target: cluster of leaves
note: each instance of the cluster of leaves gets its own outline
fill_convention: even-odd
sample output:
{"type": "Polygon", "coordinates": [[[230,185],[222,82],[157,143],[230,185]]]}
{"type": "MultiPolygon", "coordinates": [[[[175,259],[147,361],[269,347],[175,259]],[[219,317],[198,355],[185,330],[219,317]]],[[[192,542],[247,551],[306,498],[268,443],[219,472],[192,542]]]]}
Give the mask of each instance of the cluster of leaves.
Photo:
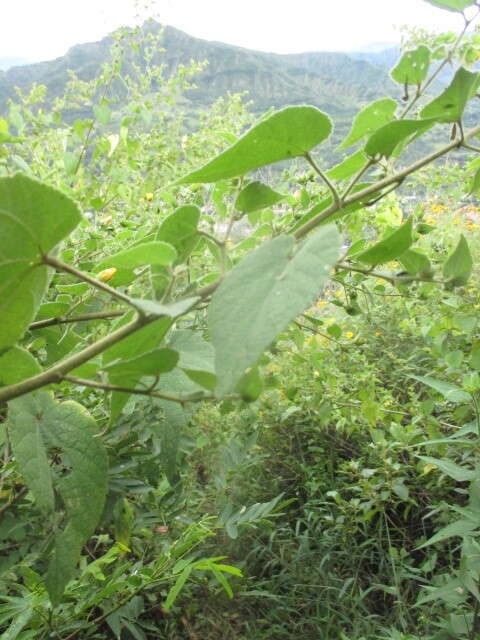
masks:
{"type": "MultiPolygon", "coordinates": [[[[0,615],[7,639],[56,634],[88,637],[106,624],[119,639],[124,630],[139,639],[156,630],[140,618],[152,608],[158,591],[164,599],[160,614],[166,614],[189,579],[210,574],[230,597],[233,593],[225,574],[240,577],[241,572],[216,555],[201,557],[197,545],[221,527],[234,539],[243,527],[267,520],[290,503],[282,500],[283,490],[245,509],[226,501],[218,518],[189,522],[184,529],[162,523],[159,513],[167,513],[170,521],[184,515],[179,459],[194,405],[205,401],[227,407],[257,401],[268,378],[264,373],[265,359],[293,322],[293,343],[304,342],[304,331],[323,333],[324,320],[306,312],[333,281],[347,292],[338,305],[351,317],[371,312],[368,302],[372,281],[381,280],[407,300],[416,285],[420,296],[439,290],[453,293],[468,283],[473,267],[472,254],[464,234],[440,248],[422,241],[432,227],[418,214],[403,218],[397,207],[383,224],[371,224],[382,209],[372,209],[410,176],[455,149],[479,151],[470,141],[480,134],[478,126],[466,132],[463,118],[480,85],[480,73],[460,66],[448,87],[407,118],[431,82],[429,48],[424,45],[403,54],[391,77],[405,89],[406,107],[387,97],[367,106],[357,115],[341,149],[357,145],[357,150],[331,169],[321,169],[312,153],[331,136],[332,123],[328,115],[311,106],[290,107],[267,115],[239,137],[248,117],[237,97],[213,107],[196,133],[185,130],[178,102],[179,88],[186,88],[195,67],[163,81],[162,69],[151,66],[146,77],[136,78],[140,69],[131,63],[122,71],[121,46],[97,80],[84,84],[73,78],[70,93],[48,113],[42,107],[44,92],[36,86],[0,120],[0,373],[5,469],[2,475],[2,535],[10,552],[3,565],[8,592],[0,615]],[[431,128],[448,124],[452,134],[442,147],[410,166],[399,165],[404,148],[431,128]],[[299,159],[314,171],[292,197],[289,169],[275,189],[257,179],[256,171],[277,162],[290,163],[299,159]],[[93,117],[68,121],[78,102],[91,106],[93,117]],[[121,81],[132,101],[114,97],[113,88],[121,81]],[[48,536],[39,541],[32,532],[42,522],[48,536]],[[153,530],[165,539],[151,541],[153,530]]],[[[475,397],[477,381],[473,371],[461,390],[422,374],[420,361],[408,374],[456,402],[475,397]]],[[[342,344],[342,328],[336,322],[324,328],[329,340],[342,344]]],[[[459,12],[476,2],[441,0],[434,3],[459,12]]],[[[397,478],[388,496],[406,497],[405,479],[397,478]]],[[[139,55],[152,59],[152,42],[136,45],[139,55]]],[[[470,169],[472,192],[477,190],[479,181],[474,160],[470,169]]],[[[316,355],[319,370],[324,369],[326,350],[316,355]]]]}

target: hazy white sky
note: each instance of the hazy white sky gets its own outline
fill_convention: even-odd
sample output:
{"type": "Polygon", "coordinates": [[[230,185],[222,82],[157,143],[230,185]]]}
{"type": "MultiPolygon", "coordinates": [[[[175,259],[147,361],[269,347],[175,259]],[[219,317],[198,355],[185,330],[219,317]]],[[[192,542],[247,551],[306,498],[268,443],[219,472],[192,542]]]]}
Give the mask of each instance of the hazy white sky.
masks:
{"type": "Polygon", "coordinates": [[[217,40],[250,48],[281,53],[297,52],[309,50],[352,50],[372,42],[394,42],[400,39],[393,25],[410,24],[433,30],[456,29],[463,24],[461,16],[436,8],[422,0],[139,0],[142,7],[149,4],[149,9],[138,8],[138,0],[4,0],[0,20],[0,57],[19,56],[34,60],[50,59],[62,55],[74,44],[98,40],[119,26],[134,23],[140,12],[143,18],[148,14],[165,24],[170,24],[198,37],[217,40]]]}

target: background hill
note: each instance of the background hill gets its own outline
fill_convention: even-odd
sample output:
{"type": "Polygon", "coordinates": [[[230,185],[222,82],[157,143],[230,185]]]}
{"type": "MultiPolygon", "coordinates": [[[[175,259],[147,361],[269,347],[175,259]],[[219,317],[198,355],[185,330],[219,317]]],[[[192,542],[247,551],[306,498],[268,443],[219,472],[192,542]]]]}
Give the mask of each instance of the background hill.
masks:
{"type": "MultiPolygon", "coordinates": [[[[158,53],[155,62],[166,64],[167,74],[172,72],[180,65],[194,61],[208,61],[208,67],[194,80],[198,88],[189,92],[187,97],[193,108],[201,107],[228,93],[247,91],[254,111],[260,112],[272,107],[278,108],[288,104],[310,103],[326,111],[337,120],[348,119],[363,104],[396,90],[390,80],[382,58],[360,59],[362,55],[331,52],[314,52],[284,55],[254,51],[222,43],[198,39],[171,27],[165,27],[162,36],[164,51],[158,53]]],[[[25,90],[35,82],[47,86],[49,98],[61,95],[68,78],[68,73],[71,69],[83,80],[92,79],[108,59],[113,38],[107,37],[98,42],[77,45],[71,48],[65,56],[50,61],[14,67],[0,73],[0,109],[4,107],[8,98],[15,96],[15,86],[25,90]]],[[[163,27],[154,21],[144,24],[144,31],[159,33],[163,27]]]]}

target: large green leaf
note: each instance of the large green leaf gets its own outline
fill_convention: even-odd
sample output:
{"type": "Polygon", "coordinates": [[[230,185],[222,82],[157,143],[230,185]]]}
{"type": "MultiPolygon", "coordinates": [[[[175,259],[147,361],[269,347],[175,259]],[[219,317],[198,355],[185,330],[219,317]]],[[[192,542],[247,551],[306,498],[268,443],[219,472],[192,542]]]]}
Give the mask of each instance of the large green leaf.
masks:
{"type": "Polygon", "coordinates": [[[423,133],[432,127],[436,123],[436,119],[425,119],[421,120],[397,120],[390,122],[378,129],[368,140],[365,147],[365,151],[369,156],[374,157],[378,155],[386,157],[390,157],[393,154],[400,143],[408,143],[414,137],[423,133]]]}
{"type": "Polygon", "coordinates": [[[268,207],[272,206],[286,197],[286,196],[275,191],[268,186],[258,181],[254,181],[247,185],[239,194],[235,203],[235,208],[242,213],[249,213],[268,207]]]}
{"type": "Polygon", "coordinates": [[[453,253],[448,258],[443,267],[443,275],[456,286],[462,286],[466,284],[471,274],[473,266],[473,262],[467,241],[463,235],[462,235],[453,253]]]}
{"type": "Polygon", "coordinates": [[[158,231],[156,240],[170,244],[177,250],[177,257],[176,262],[183,262],[188,256],[193,249],[198,239],[197,229],[200,217],[200,209],[196,206],[190,205],[186,205],[178,208],[163,221],[158,231]]]}
{"type": "Polygon", "coordinates": [[[243,175],[249,171],[287,159],[302,156],[329,137],[332,130],[331,120],[327,115],[312,106],[292,106],[281,110],[262,120],[251,129],[229,148],[214,159],[198,170],[191,173],[179,180],[180,183],[211,182],[243,175]]]}
{"type": "Polygon", "coordinates": [[[456,403],[468,403],[472,401],[470,394],[464,391],[456,385],[427,376],[419,376],[411,375],[410,377],[432,388],[444,396],[446,400],[456,403]]]}
{"type": "Polygon", "coordinates": [[[476,4],[476,0],[424,0],[428,3],[441,8],[451,11],[462,12],[467,8],[476,4]]]}
{"type": "Polygon", "coordinates": [[[338,258],[340,246],[340,237],[335,227],[326,225],[297,247],[292,236],[280,236],[267,242],[237,265],[228,275],[214,294],[208,310],[208,322],[215,351],[215,367],[218,381],[217,394],[221,396],[233,391],[246,369],[254,365],[262,353],[295,316],[305,310],[323,287],[331,268],[338,258]]]}
{"type": "Polygon", "coordinates": [[[47,588],[53,604],[58,605],[66,585],[73,576],[82,547],[94,531],[103,510],[107,485],[107,455],[97,435],[96,424],[84,408],[72,401],[57,403],[49,392],[39,391],[13,400],[9,405],[8,427],[16,459],[26,482],[36,499],[40,496],[41,505],[49,510],[53,508],[52,485],[57,490],[62,500],[65,516],[63,529],[56,535],[53,553],[49,566],[46,581],[47,588]],[[41,475],[33,476],[30,462],[26,457],[28,450],[27,442],[31,444],[30,454],[38,459],[38,451],[43,448],[41,470],[41,475]],[[61,457],[61,472],[57,475],[44,461],[48,460],[47,452],[54,447],[57,457],[61,457]]]}
{"type": "Polygon", "coordinates": [[[397,108],[397,104],[392,98],[385,98],[376,101],[365,107],[358,113],[353,122],[351,130],[346,138],[339,147],[340,150],[354,144],[367,135],[372,133],[385,124],[393,120],[397,108]]]}
{"type": "Polygon", "coordinates": [[[0,178],[0,350],[13,345],[22,336],[35,315],[49,282],[50,270],[41,263],[43,255],[49,252],[76,227],[81,218],[78,208],[73,201],[60,192],[21,174],[17,174],[12,177],[0,178]]]}
{"type": "Polygon", "coordinates": [[[421,118],[434,118],[439,122],[459,122],[461,119],[466,106],[468,102],[477,92],[480,80],[480,73],[469,71],[461,66],[457,71],[450,85],[446,88],[444,92],[423,108],[420,114],[421,118]]]}
{"type": "Polygon", "coordinates": [[[391,72],[391,76],[394,81],[402,85],[420,85],[425,79],[429,69],[430,63],[430,49],[424,45],[421,45],[414,50],[405,52],[398,63],[391,72]]]}
{"type": "Polygon", "coordinates": [[[355,259],[373,266],[387,262],[400,256],[412,245],[412,220],[410,217],[404,224],[391,234],[365,251],[355,256],[355,259]]]}
{"type": "Polygon", "coordinates": [[[153,241],[132,246],[104,259],[96,267],[97,272],[111,267],[131,269],[146,265],[167,265],[172,263],[177,257],[177,253],[174,247],[166,242],[158,241],[153,241]]]}

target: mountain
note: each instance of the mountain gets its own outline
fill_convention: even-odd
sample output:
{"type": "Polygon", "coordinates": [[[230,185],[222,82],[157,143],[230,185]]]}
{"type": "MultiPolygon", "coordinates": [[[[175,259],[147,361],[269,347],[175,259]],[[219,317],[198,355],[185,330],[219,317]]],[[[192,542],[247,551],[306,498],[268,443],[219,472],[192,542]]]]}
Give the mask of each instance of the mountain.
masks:
{"type": "MultiPolygon", "coordinates": [[[[255,112],[261,112],[271,107],[279,108],[288,104],[308,103],[319,107],[340,122],[346,122],[363,105],[380,96],[392,93],[395,89],[388,76],[386,69],[365,59],[359,59],[343,53],[327,52],[314,52],[284,55],[260,52],[218,42],[208,41],[193,37],[173,27],[163,27],[151,19],[142,27],[145,32],[158,33],[163,29],[162,44],[164,50],[157,53],[155,62],[165,64],[168,74],[191,61],[208,61],[208,67],[194,80],[198,88],[186,94],[192,108],[202,107],[231,92],[247,91],[255,112]]],[[[68,79],[69,70],[75,71],[82,80],[92,79],[100,70],[102,64],[108,60],[113,38],[107,37],[98,42],[77,45],[71,48],[65,56],[50,61],[14,67],[0,73],[0,110],[5,107],[7,99],[14,96],[16,85],[24,91],[35,82],[47,86],[48,96],[52,98],[61,94],[68,79]]]]}

